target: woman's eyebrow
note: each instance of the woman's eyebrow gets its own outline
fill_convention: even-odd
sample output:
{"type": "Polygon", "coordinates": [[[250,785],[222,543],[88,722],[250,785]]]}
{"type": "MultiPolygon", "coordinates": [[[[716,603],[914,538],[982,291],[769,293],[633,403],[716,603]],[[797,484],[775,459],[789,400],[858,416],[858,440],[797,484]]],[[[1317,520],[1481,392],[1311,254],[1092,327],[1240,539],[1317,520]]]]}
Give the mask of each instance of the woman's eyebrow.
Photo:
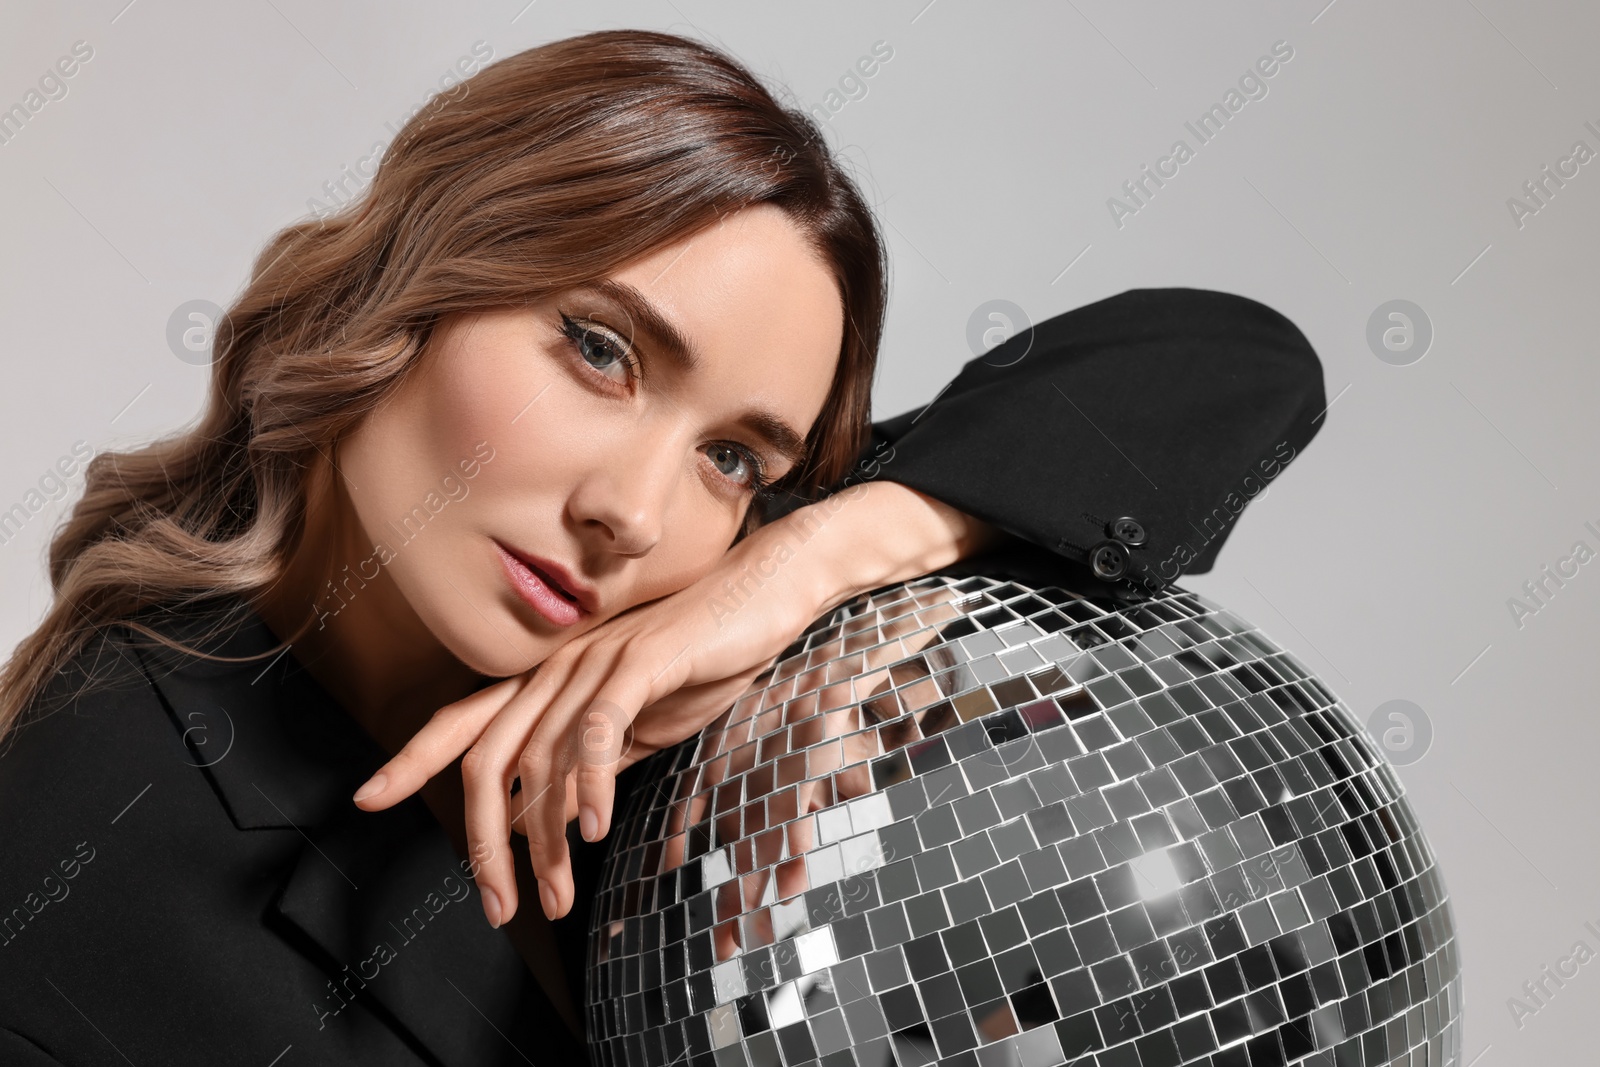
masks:
{"type": "MultiPolygon", "coordinates": [[[[591,293],[616,304],[639,329],[653,340],[652,351],[669,360],[685,375],[694,374],[703,364],[696,347],[650,300],[633,285],[610,278],[602,278],[576,287],[573,291],[591,293]]],[[[804,436],[779,415],[769,409],[752,408],[739,418],[739,423],[763,440],[772,451],[792,465],[798,465],[805,457],[807,450],[804,436]]]]}
{"type": "Polygon", "coordinates": [[[804,439],[781,417],[765,409],[752,409],[739,418],[739,423],[764,440],[768,447],[792,467],[798,465],[805,457],[807,450],[804,439]]]}
{"type": "Polygon", "coordinates": [[[646,297],[633,285],[613,279],[602,278],[575,288],[575,292],[588,292],[606,299],[619,306],[640,331],[650,336],[655,343],[654,348],[657,353],[673,362],[682,373],[691,374],[699,370],[702,364],[698,351],[691,341],[646,297]]]}

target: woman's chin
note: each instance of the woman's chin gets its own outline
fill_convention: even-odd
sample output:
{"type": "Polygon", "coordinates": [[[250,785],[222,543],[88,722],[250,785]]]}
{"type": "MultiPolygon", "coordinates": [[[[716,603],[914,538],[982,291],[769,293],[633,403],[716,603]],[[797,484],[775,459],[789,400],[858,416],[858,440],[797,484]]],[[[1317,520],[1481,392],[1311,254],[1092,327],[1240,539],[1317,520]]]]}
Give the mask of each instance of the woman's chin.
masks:
{"type": "Polygon", "coordinates": [[[545,634],[537,632],[517,614],[498,604],[490,604],[481,611],[452,612],[429,620],[429,629],[450,654],[475,673],[498,679],[525,673],[543,660],[551,652],[569,639],[566,633],[545,634]]]}

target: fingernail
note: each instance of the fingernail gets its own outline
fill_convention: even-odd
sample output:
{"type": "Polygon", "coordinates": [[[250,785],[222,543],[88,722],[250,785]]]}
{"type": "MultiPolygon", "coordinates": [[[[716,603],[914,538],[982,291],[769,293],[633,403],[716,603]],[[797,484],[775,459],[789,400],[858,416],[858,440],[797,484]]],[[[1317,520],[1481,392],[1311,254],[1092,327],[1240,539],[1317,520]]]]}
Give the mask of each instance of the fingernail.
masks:
{"type": "Polygon", "coordinates": [[[491,927],[498,928],[502,922],[502,907],[498,896],[492,888],[484,887],[481,892],[485,914],[491,927]]]}
{"type": "Polygon", "coordinates": [[[383,791],[387,783],[386,774],[380,772],[375,775],[359,788],[352,798],[354,802],[359,802],[374,796],[383,791]]]}
{"type": "Polygon", "coordinates": [[[579,815],[580,831],[583,838],[587,841],[593,842],[596,838],[598,830],[598,814],[592,806],[582,804],[579,815]]]}
{"type": "Polygon", "coordinates": [[[558,902],[554,889],[541,878],[538,883],[542,907],[548,919],[554,920],[557,916],[558,902]]]}

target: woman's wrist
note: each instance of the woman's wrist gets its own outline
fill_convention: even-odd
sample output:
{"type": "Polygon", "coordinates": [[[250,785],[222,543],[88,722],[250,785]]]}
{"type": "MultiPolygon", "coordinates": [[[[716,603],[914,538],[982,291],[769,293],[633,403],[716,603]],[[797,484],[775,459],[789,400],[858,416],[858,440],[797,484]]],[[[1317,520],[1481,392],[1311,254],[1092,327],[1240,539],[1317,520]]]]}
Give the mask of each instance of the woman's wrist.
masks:
{"type": "Polygon", "coordinates": [[[860,483],[792,512],[759,531],[771,540],[773,554],[786,554],[787,566],[799,566],[795,579],[804,590],[816,617],[868,590],[928,574],[991,546],[1008,536],[997,527],[899,483],[885,480],[860,483]]]}

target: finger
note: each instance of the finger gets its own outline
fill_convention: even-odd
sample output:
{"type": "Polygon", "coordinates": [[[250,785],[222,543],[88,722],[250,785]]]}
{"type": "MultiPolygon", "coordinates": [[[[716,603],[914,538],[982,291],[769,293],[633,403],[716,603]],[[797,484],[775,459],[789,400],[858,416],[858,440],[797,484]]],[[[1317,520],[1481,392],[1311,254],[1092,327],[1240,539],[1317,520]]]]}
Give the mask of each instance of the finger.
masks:
{"type": "MultiPolygon", "coordinates": [[[[578,817],[576,781],[569,775],[567,783],[564,819],[566,823],[570,823],[578,817]]],[[[520,787],[511,797],[511,801],[508,807],[509,812],[516,813],[523,812],[526,807],[520,787]]],[[[526,835],[521,819],[508,816],[511,820],[511,827],[514,833],[526,835]]]]}
{"type": "Polygon", "coordinates": [[[608,697],[603,689],[583,711],[576,725],[576,759],[573,776],[575,786],[580,834],[586,842],[597,842],[609,832],[615,793],[615,778],[633,715],[620,704],[608,697]]]}
{"type": "Polygon", "coordinates": [[[365,811],[378,811],[390,807],[413,794],[432,777],[448,767],[480,738],[488,725],[525,684],[525,676],[517,676],[489,686],[441,709],[386,763],[356,791],[352,800],[365,811]]]}
{"type": "Polygon", "coordinates": [[[568,779],[575,760],[575,725],[586,703],[593,697],[619,653],[597,646],[587,646],[559,692],[546,708],[517,761],[524,798],[513,819],[520,820],[528,840],[530,862],[538,880],[541,905],[550,920],[563,916],[571,909],[572,877],[565,833],[568,779]]]}
{"type": "Polygon", "coordinates": [[[648,697],[648,685],[641,679],[631,678],[625,668],[615,675],[587,710],[585,722],[589,727],[575,777],[581,833],[586,841],[599,841],[609,833],[614,816],[616,777],[644,755],[635,745],[634,732],[641,706],[648,697]]]}
{"type": "Polygon", "coordinates": [[[514,858],[508,846],[511,836],[511,785],[516,776],[518,755],[537,728],[538,722],[572,666],[571,656],[548,656],[534,677],[509,701],[505,703],[462,761],[465,824],[469,847],[475,850],[490,849],[489,858],[480,865],[475,878],[483,898],[486,917],[492,925],[502,925],[514,916],[520,904],[514,858]]]}
{"type": "Polygon", "coordinates": [[[551,751],[551,742],[538,736],[536,735],[522,755],[518,764],[523,786],[513,818],[519,823],[526,838],[530,863],[535,873],[541,908],[549,920],[557,919],[568,911],[566,885],[571,878],[564,819],[550,817],[553,805],[541,803],[559,785],[564,799],[570,779],[566,770],[568,763],[565,752],[551,751]]]}
{"type": "MultiPolygon", "coordinates": [[[[641,709],[674,690],[683,694],[689,690],[679,688],[688,665],[681,655],[651,649],[645,641],[629,644],[591,703],[585,707],[579,733],[575,772],[581,836],[588,842],[601,841],[609,832],[614,817],[616,777],[655,745],[641,747],[635,744],[641,709]]],[[[699,686],[708,693],[726,693],[727,700],[712,700],[697,718],[686,720],[671,734],[671,744],[690,736],[717,715],[745,689],[758,667],[739,676],[699,686]]]]}
{"type": "Polygon", "coordinates": [[[570,774],[571,756],[568,750],[568,722],[553,708],[548,709],[516,763],[523,785],[512,819],[520,825],[528,840],[528,858],[539,887],[539,905],[550,920],[562,917],[571,906],[567,887],[571,880],[571,866],[566,847],[566,797],[576,795],[570,774]]]}

